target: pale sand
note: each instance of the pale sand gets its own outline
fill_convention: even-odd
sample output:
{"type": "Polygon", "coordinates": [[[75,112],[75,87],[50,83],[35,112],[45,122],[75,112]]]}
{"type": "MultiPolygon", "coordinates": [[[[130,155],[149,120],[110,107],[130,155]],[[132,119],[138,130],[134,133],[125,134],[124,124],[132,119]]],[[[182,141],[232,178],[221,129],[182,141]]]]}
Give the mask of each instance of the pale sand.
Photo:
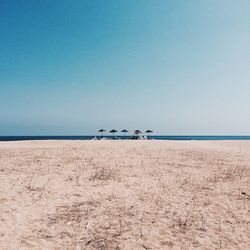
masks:
{"type": "Polygon", "coordinates": [[[142,249],[250,249],[250,141],[55,141],[0,142],[0,249],[142,249]]]}

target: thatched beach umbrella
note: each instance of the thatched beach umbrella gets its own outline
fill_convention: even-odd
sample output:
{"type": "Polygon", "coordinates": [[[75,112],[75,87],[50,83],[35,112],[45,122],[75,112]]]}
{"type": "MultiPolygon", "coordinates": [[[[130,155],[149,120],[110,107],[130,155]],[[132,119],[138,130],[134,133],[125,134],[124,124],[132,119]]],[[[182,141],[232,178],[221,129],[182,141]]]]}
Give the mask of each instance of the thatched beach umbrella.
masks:
{"type": "Polygon", "coordinates": [[[126,134],[127,132],[128,134],[128,130],[124,129],[120,132],[124,133],[124,137],[126,134]]]}
{"type": "Polygon", "coordinates": [[[147,133],[148,137],[150,133],[152,133],[154,132],[150,130],[146,130],[145,133],[147,133]]]}
{"type": "Polygon", "coordinates": [[[113,129],[109,132],[113,134],[114,137],[114,134],[118,131],[114,129],[113,129]]]}
{"type": "Polygon", "coordinates": [[[101,133],[102,137],[103,137],[103,133],[107,131],[103,129],[101,129],[97,132],[101,133]]]}
{"type": "Polygon", "coordinates": [[[134,133],[136,135],[138,135],[142,133],[140,130],[135,130],[134,133]]]}

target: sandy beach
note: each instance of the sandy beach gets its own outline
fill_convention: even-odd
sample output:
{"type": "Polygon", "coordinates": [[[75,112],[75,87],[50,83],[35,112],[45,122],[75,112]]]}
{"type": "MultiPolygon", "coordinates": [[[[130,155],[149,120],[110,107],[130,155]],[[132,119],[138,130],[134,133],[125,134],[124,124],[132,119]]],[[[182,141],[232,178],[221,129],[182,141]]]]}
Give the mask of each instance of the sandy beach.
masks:
{"type": "Polygon", "coordinates": [[[134,249],[250,249],[250,141],[158,141],[42,141],[0,142],[0,249],[134,249]]]}

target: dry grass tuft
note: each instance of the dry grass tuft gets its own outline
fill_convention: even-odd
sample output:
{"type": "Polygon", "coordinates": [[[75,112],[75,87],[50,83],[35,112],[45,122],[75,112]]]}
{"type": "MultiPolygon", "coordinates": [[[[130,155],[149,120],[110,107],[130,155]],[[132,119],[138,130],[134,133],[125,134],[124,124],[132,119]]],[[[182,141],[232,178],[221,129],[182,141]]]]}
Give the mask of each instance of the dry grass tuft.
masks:
{"type": "Polygon", "coordinates": [[[97,168],[96,168],[94,172],[89,178],[90,181],[106,181],[106,182],[111,180],[115,180],[117,176],[117,171],[115,171],[112,167],[111,169],[103,167],[99,167],[97,168]]]}
{"type": "Polygon", "coordinates": [[[205,216],[202,211],[202,210],[196,208],[196,206],[192,206],[188,209],[185,209],[183,213],[183,211],[179,212],[174,212],[172,216],[172,225],[171,225],[173,229],[177,229],[182,233],[187,233],[188,230],[192,230],[194,227],[197,231],[198,230],[206,231],[206,220],[205,216]]]}
{"type": "Polygon", "coordinates": [[[238,181],[242,179],[246,173],[246,168],[242,166],[232,166],[230,167],[223,167],[216,168],[213,172],[207,179],[208,181],[213,183],[220,182],[238,181]]]}

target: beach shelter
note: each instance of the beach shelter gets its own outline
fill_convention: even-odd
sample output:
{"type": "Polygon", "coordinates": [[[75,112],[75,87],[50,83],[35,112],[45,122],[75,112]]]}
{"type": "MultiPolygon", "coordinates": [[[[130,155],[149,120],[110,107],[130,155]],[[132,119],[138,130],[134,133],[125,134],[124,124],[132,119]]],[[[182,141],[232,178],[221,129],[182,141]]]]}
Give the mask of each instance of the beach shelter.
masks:
{"type": "Polygon", "coordinates": [[[102,137],[103,137],[103,133],[107,131],[103,129],[101,129],[97,132],[101,133],[102,137]]]}
{"type": "Polygon", "coordinates": [[[149,134],[154,132],[151,130],[146,130],[145,133],[147,134],[147,138],[145,135],[145,139],[149,139],[149,134]]]}
{"type": "Polygon", "coordinates": [[[138,135],[142,133],[140,130],[135,130],[134,133],[136,135],[138,135]]]}
{"type": "Polygon", "coordinates": [[[139,134],[143,133],[139,130],[135,130],[134,133],[134,137],[133,135],[132,139],[141,139],[141,135],[139,134]]]}
{"type": "Polygon", "coordinates": [[[128,133],[128,130],[124,129],[121,131],[124,135],[125,137],[126,133],[128,133]]]}
{"type": "Polygon", "coordinates": [[[154,133],[153,132],[152,130],[146,130],[145,133],[147,133],[149,135],[150,133],[154,133]]]}
{"type": "Polygon", "coordinates": [[[114,134],[118,131],[114,129],[110,130],[109,132],[113,134],[114,137],[114,134]]]}

